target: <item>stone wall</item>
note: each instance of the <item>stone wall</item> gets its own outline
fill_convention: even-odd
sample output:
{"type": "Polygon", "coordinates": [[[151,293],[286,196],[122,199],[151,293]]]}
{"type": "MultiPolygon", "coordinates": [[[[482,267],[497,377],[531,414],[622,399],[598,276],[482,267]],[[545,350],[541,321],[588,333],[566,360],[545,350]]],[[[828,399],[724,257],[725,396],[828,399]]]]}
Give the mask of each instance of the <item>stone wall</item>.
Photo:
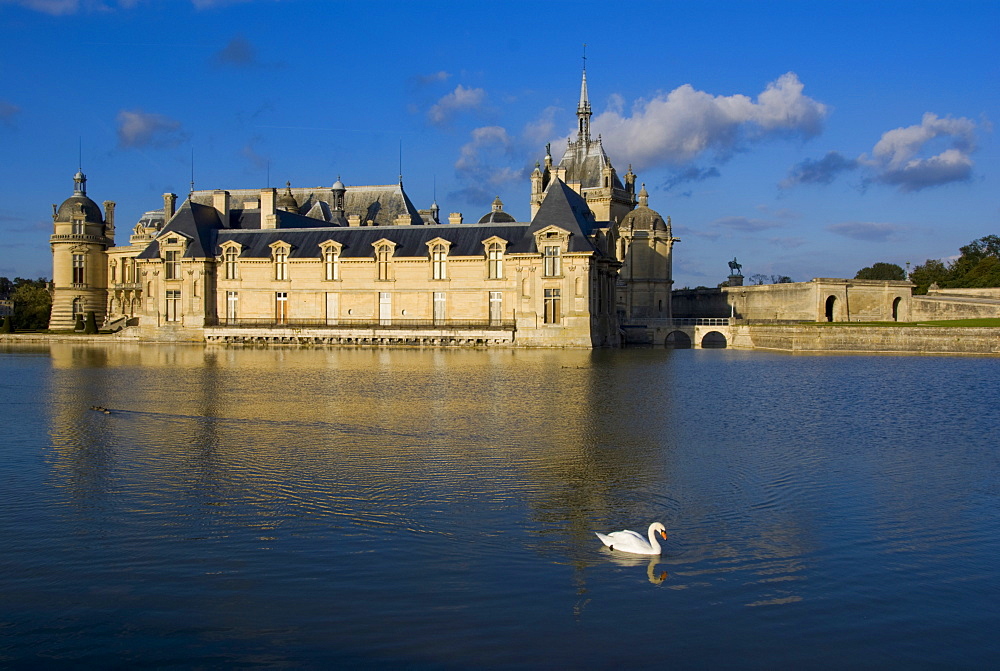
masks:
{"type": "Polygon", "coordinates": [[[897,327],[801,325],[758,325],[746,324],[733,327],[733,334],[730,346],[736,348],[781,350],[795,352],[912,353],[927,354],[1000,354],[1000,328],[910,327],[897,327]]]}
{"type": "Polygon", "coordinates": [[[673,316],[681,318],[733,317],[737,319],[759,322],[842,321],[904,321],[909,318],[912,285],[908,282],[853,280],[833,278],[815,278],[808,282],[673,291],[673,316]]]}
{"type": "Polygon", "coordinates": [[[933,295],[921,296],[913,296],[911,304],[911,320],[916,321],[925,321],[984,318],[1000,318],[1000,299],[982,298],[942,294],[937,292],[933,295]]]}

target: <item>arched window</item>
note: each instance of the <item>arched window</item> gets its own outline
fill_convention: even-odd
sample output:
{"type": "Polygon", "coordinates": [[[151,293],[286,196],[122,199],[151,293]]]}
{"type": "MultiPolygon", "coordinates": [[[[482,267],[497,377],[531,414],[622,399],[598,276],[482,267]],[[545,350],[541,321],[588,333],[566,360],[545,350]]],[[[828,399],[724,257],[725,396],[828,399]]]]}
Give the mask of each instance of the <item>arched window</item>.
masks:
{"type": "Polygon", "coordinates": [[[381,244],[376,249],[377,275],[378,280],[390,280],[392,249],[390,245],[386,244],[381,244]]]}
{"type": "Polygon", "coordinates": [[[447,279],[446,258],[447,260],[447,250],[444,244],[439,243],[432,246],[431,252],[432,268],[432,279],[439,280],[447,279]]]}
{"type": "Polygon", "coordinates": [[[324,247],[323,253],[324,273],[324,280],[331,281],[339,280],[339,254],[335,247],[324,247]]]}
{"type": "Polygon", "coordinates": [[[230,280],[238,279],[238,250],[234,247],[227,247],[224,253],[225,279],[230,280]]]}
{"type": "Polygon", "coordinates": [[[488,262],[488,279],[502,279],[503,275],[503,245],[498,242],[489,243],[487,252],[488,262]]]}
{"type": "Polygon", "coordinates": [[[288,280],[288,252],[287,248],[281,247],[276,247],[274,250],[274,271],[275,269],[274,279],[280,281],[288,280]]]}

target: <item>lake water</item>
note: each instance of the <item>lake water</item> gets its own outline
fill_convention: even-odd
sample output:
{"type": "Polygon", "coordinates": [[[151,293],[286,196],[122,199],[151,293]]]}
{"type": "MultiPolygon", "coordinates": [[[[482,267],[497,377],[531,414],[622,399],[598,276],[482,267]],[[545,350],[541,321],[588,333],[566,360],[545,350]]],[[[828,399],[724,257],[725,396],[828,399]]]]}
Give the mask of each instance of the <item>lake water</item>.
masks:
{"type": "Polygon", "coordinates": [[[1000,358],[793,356],[726,350],[507,351],[427,350],[218,349],[189,346],[0,346],[0,484],[0,666],[176,667],[647,668],[666,666],[716,668],[987,668],[1000,659],[1000,358]],[[669,529],[663,556],[653,560],[607,551],[592,532],[645,527],[658,519],[669,529]]]}

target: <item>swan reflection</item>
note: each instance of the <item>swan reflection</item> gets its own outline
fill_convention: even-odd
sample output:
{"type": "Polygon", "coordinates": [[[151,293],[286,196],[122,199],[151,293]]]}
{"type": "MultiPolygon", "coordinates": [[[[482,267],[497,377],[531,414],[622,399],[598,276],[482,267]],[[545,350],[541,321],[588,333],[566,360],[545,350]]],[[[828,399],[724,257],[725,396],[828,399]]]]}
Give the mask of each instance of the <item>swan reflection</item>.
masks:
{"type": "Polygon", "coordinates": [[[614,552],[606,548],[602,548],[602,552],[613,562],[618,565],[624,567],[639,567],[646,564],[646,571],[649,582],[655,585],[663,584],[668,578],[668,573],[665,571],[656,571],[657,567],[660,563],[660,556],[631,556],[614,552]]]}

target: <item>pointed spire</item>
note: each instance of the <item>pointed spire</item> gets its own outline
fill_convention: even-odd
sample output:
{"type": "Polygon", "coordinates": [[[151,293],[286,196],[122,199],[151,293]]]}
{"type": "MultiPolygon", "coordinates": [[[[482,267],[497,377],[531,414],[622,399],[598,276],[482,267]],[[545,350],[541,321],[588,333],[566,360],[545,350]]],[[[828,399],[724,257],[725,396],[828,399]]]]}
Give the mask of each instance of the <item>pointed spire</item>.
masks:
{"type": "Polygon", "coordinates": [[[591,106],[589,101],[586,74],[586,58],[585,49],[586,45],[584,45],[584,65],[582,75],[580,99],[578,105],[578,141],[582,141],[589,144],[590,140],[590,128],[591,106]]]}
{"type": "Polygon", "coordinates": [[[639,203],[640,207],[648,207],[648,193],[645,187],[645,183],[642,183],[641,189],[639,193],[639,203]]]}

